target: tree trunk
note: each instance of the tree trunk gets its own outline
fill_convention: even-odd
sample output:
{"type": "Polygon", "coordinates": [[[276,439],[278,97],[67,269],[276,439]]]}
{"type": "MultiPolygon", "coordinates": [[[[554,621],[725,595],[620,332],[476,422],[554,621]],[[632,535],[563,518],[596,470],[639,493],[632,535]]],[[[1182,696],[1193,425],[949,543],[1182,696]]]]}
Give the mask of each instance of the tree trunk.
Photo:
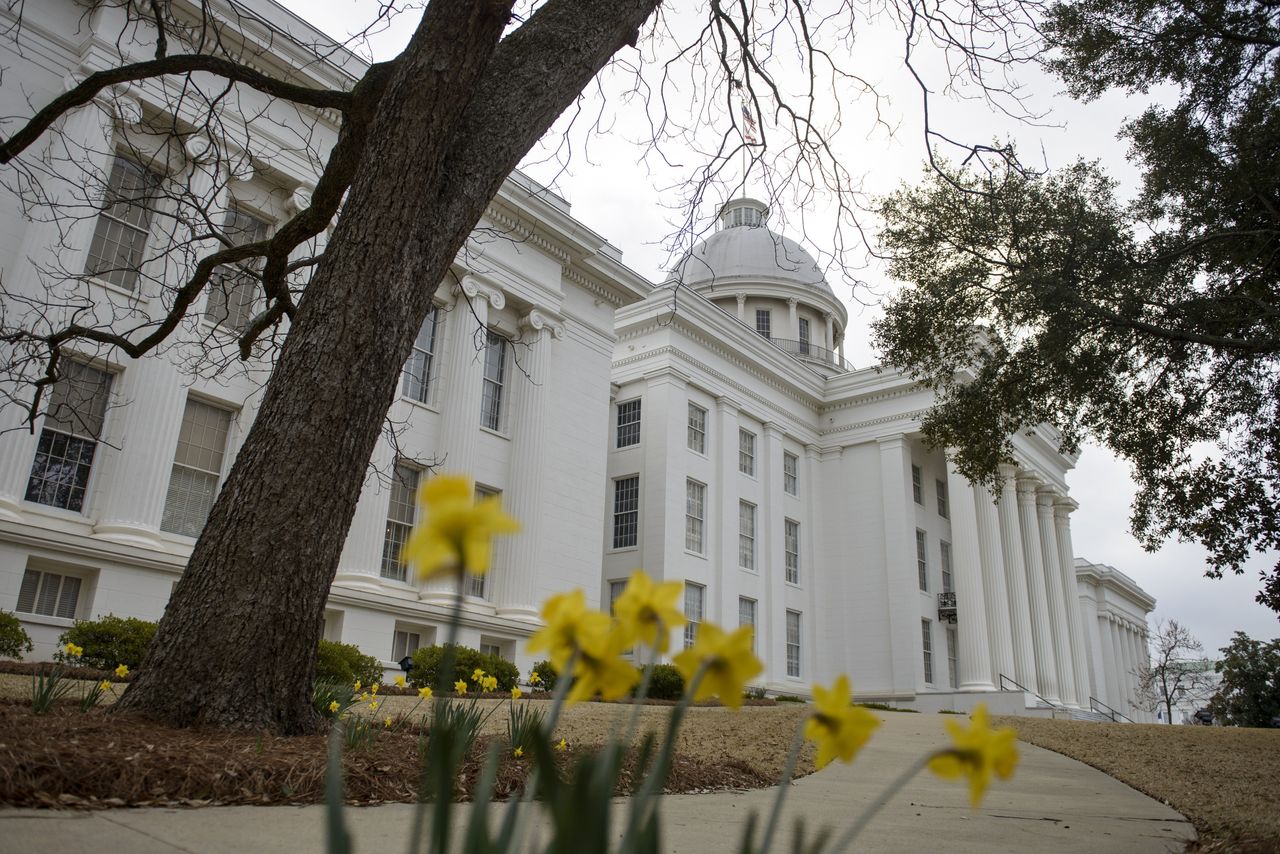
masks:
{"type": "Polygon", "coordinates": [[[439,283],[507,174],[615,52],[635,39],[636,31],[657,5],[657,0],[554,0],[503,39],[513,0],[479,0],[469,3],[435,1],[429,7],[375,107],[364,154],[333,238],[304,295],[253,424],[176,590],[138,675],[118,704],[178,726],[201,724],[306,733],[319,725],[309,698],[324,606],[370,459],[405,360],[439,283]]]}

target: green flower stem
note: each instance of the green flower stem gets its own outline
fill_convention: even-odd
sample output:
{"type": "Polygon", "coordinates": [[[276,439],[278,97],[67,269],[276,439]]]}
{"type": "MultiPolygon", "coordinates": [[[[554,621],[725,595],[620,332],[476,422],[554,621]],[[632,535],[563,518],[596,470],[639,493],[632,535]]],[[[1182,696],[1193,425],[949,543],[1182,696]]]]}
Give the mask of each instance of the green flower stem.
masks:
{"type": "Polygon", "coordinates": [[[765,830],[760,849],[763,853],[769,851],[786,796],[789,790],[800,750],[804,742],[804,727],[803,722],[797,729],[788,752],[779,784],[779,788],[765,830]]]}
{"type": "Polygon", "coordinates": [[[653,672],[656,666],[659,654],[656,644],[650,650],[649,660],[644,669],[642,678],[634,699],[624,742],[624,750],[629,748],[634,738],[638,723],[638,719],[649,689],[653,672]]]}
{"type": "Polygon", "coordinates": [[[921,771],[939,753],[932,753],[919,758],[892,782],[875,802],[866,807],[854,822],[838,840],[832,850],[837,853],[846,850],[867,825],[873,817],[921,771]]]}

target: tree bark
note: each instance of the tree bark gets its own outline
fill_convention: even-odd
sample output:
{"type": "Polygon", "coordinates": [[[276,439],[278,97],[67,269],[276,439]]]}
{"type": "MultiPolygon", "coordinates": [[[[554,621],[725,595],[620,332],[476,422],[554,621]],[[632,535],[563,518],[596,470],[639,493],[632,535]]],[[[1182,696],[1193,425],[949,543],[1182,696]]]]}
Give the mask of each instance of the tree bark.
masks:
{"type": "Polygon", "coordinates": [[[659,0],[553,0],[503,39],[513,0],[434,1],[383,89],[377,87],[368,140],[332,240],[303,296],[259,410],[138,674],[118,705],[178,726],[204,724],[299,733],[319,725],[309,697],[323,610],[370,458],[403,365],[439,282],[509,172],[615,52],[633,40],[659,0]]]}

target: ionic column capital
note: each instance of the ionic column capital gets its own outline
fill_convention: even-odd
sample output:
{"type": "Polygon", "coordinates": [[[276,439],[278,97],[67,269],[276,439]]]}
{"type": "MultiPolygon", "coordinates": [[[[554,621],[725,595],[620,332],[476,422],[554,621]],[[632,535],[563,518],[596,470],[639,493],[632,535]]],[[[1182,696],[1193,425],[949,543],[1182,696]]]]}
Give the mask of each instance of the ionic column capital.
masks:
{"type": "Polygon", "coordinates": [[[561,340],[564,336],[564,323],[545,310],[534,308],[519,319],[519,328],[535,342],[545,330],[554,340],[561,340]]]}
{"type": "Polygon", "coordinates": [[[460,293],[471,299],[482,298],[495,309],[502,309],[505,305],[505,296],[499,288],[487,283],[474,274],[466,273],[454,288],[455,294],[460,293]]]}

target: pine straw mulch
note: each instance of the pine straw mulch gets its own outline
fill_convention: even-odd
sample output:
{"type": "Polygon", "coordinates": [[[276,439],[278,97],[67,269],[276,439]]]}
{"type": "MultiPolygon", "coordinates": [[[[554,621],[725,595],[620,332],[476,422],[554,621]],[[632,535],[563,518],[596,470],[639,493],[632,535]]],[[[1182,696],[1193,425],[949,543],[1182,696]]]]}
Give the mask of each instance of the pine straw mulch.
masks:
{"type": "MultiPolygon", "coordinates": [[[[60,702],[45,716],[33,716],[28,703],[0,699],[0,803],[16,806],[95,808],[130,806],[199,806],[219,804],[309,804],[323,802],[327,739],[324,735],[285,737],[200,729],[175,730],[130,714],[108,713],[101,708],[82,715],[74,703],[60,702]]],[[[370,749],[346,751],[343,760],[347,803],[371,804],[415,801],[420,731],[407,725],[380,734],[370,749]]],[[[664,790],[672,793],[767,787],[777,781],[757,765],[734,758],[702,759],[677,754],[664,790]]],[[[506,755],[501,760],[495,795],[502,798],[518,793],[533,763],[506,755]]],[[[479,738],[458,779],[458,798],[469,800],[492,736],[479,738]]],[[[561,772],[566,773],[579,753],[593,746],[579,743],[560,755],[561,772]]],[[[637,780],[634,767],[623,773],[617,794],[628,794],[637,780]]]]}
{"type": "Polygon", "coordinates": [[[1201,838],[1187,850],[1209,854],[1259,854],[1280,850],[1280,730],[1152,724],[1116,724],[1001,716],[992,721],[1015,729],[1022,740],[1086,763],[1181,812],[1191,820],[1201,838]]]}

